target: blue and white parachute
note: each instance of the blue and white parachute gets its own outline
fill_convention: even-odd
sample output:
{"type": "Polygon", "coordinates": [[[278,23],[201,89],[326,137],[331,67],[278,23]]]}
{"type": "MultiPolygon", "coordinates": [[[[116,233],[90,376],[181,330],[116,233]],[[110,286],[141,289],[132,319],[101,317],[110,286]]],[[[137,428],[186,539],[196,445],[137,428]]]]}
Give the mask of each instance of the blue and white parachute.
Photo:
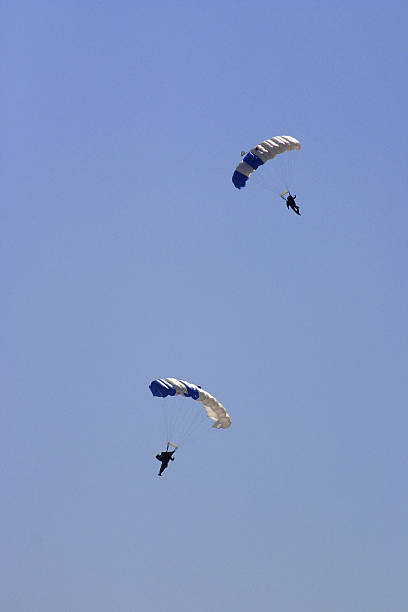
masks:
{"type": "Polygon", "coordinates": [[[276,136],[262,142],[246,153],[242,160],[235,169],[232,179],[234,186],[239,189],[245,187],[246,182],[251,174],[260,166],[277,155],[287,151],[298,150],[301,148],[300,142],[293,137],[285,135],[286,136],[276,136]]]}
{"type": "Polygon", "coordinates": [[[214,422],[213,427],[217,429],[225,429],[231,426],[231,420],[223,405],[215,398],[207,392],[198,386],[191,383],[173,378],[166,378],[153,380],[149,386],[153,396],[164,398],[170,396],[180,395],[194,399],[201,403],[205,409],[208,417],[214,422]]]}

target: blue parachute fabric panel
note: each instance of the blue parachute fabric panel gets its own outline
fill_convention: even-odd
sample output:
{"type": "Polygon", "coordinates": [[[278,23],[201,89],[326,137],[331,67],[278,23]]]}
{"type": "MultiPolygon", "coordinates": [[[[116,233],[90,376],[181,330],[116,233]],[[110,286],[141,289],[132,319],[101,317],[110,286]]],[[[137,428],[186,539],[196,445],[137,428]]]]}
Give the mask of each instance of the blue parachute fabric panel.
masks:
{"type": "Polygon", "coordinates": [[[249,151],[242,160],[247,163],[249,165],[255,170],[261,165],[265,164],[264,163],[261,159],[249,151]]]}
{"type": "Polygon", "coordinates": [[[232,177],[232,181],[235,187],[239,189],[245,187],[246,182],[248,179],[248,177],[237,171],[235,171],[232,177]]]}
{"type": "Polygon", "coordinates": [[[196,386],[192,385],[191,385],[185,381],[180,381],[187,389],[187,393],[183,393],[186,397],[190,397],[196,400],[199,398],[199,390],[196,386]]]}
{"type": "Polygon", "coordinates": [[[168,383],[165,380],[157,379],[152,381],[149,387],[153,395],[153,396],[160,397],[174,396],[176,394],[176,390],[168,383]]]}

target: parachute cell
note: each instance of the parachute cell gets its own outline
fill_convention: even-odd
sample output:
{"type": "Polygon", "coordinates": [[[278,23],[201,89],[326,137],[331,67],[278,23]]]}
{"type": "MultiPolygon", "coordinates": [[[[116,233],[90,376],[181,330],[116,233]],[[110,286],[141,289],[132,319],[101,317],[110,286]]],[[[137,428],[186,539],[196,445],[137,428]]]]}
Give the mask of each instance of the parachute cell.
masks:
{"type": "Polygon", "coordinates": [[[300,142],[293,137],[285,135],[286,136],[276,136],[270,139],[264,141],[257,145],[246,154],[236,168],[233,175],[232,180],[235,187],[239,189],[244,188],[249,177],[257,168],[276,156],[287,151],[298,150],[301,148],[300,142]]]}

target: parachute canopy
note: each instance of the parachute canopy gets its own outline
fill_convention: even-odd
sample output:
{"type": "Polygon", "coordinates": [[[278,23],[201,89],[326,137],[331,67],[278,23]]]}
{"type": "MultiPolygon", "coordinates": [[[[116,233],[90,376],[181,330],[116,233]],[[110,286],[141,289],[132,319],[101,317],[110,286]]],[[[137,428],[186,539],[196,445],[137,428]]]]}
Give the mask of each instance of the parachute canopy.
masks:
{"type": "Polygon", "coordinates": [[[243,160],[239,163],[234,172],[232,179],[234,186],[239,189],[245,187],[246,182],[251,174],[260,166],[277,155],[287,151],[298,150],[301,148],[300,142],[293,137],[287,136],[276,136],[262,142],[245,154],[243,160]]]}
{"type": "Polygon", "coordinates": [[[173,378],[166,378],[153,380],[149,386],[153,396],[160,397],[164,397],[180,395],[194,399],[201,403],[204,407],[209,418],[214,422],[213,427],[219,429],[227,429],[231,424],[231,420],[223,405],[210,394],[198,386],[191,383],[173,378]]]}

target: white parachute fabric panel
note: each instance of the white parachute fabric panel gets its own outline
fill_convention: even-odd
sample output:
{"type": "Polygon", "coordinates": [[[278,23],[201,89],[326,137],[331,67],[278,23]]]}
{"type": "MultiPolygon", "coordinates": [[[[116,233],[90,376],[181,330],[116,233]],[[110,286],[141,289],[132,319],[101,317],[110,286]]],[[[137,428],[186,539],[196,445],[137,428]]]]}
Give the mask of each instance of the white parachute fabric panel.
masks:
{"type": "Polygon", "coordinates": [[[265,163],[267,161],[274,158],[276,155],[281,154],[287,151],[300,150],[301,146],[300,142],[293,137],[285,135],[287,136],[277,136],[262,142],[252,149],[251,152],[265,163]]]}
{"type": "Polygon", "coordinates": [[[214,421],[213,427],[219,429],[225,429],[231,426],[231,420],[229,415],[222,404],[206,391],[200,389],[198,401],[200,401],[203,405],[209,418],[214,421]]]}
{"type": "Polygon", "coordinates": [[[235,171],[241,174],[248,178],[255,170],[255,169],[244,161],[241,161],[238,165],[235,171]]]}

